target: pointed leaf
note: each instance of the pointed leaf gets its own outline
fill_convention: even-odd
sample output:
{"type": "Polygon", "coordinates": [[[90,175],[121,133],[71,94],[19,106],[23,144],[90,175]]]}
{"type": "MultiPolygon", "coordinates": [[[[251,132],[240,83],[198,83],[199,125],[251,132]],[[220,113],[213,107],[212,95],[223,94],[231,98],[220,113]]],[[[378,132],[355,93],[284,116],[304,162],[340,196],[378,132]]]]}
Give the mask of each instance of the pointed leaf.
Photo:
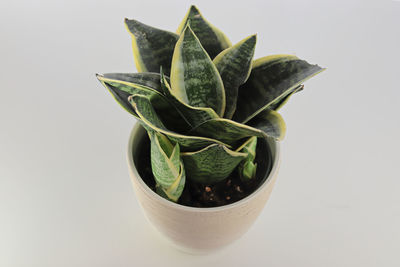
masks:
{"type": "Polygon", "coordinates": [[[285,97],[278,101],[273,103],[269,106],[269,109],[277,111],[285,105],[288,101],[292,95],[304,89],[304,85],[300,85],[289,94],[285,97]]]}
{"type": "Polygon", "coordinates": [[[259,129],[227,119],[219,118],[207,121],[193,129],[190,133],[216,139],[227,144],[233,144],[237,141],[243,138],[252,136],[265,137],[270,136],[266,133],[259,129]]]}
{"type": "Polygon", "coordinates": [[[153,96],[157,95],[162,96],[161,85],[159,81],[160,75],[155,74],[143,73],[128,74],[114,73],[102,74],[104,75],[97,74],[96,76],[100,82],[105,83],[111,85],[121,91],[131,94],[138,94],[148,96],[153,96]],[[153,81],[154,78],[158,78],[158,81],[153,81]]]}
{"type": "Polygon", "coordinates": [[[213,61],[217,68],[224,84],[226,99],[226,105],[224,117],[230,119],[231,119],[236,109],[236,106],[239,86],[243,84],[249,77],[256,43],[256,34],[246,38],[235,45],[221,52],[213,61]]]}
{"type": "Polygon", "coordinates": [[[167,188],[171,186],[179,175],[180,170],[179,149],[179,145],[173,147],[169,140],[166,137],[159,133],[153,133],[151,139],[151,159],[152,171],[154,176],[156,180],[162,187],[167,188]],[[165,150],[166,146],[170,146],[174,148],[171,151],[165,150]],[[178,154],[171,152],[178,151],[178,154]],[[175,151],[175,147],[178,147],[175,151]],[[172,156],[173,159],[169,158],[172,156]],[[167,144],[164,143],[167,142],[167,144]]]}
{"type": "MultiPolygon", "coordinates": [[[[175,166],[179,166],[180,162],[180,148],[178,142],[173,148],[172,152],[168,153],[170,154],[169,158],[174,165],[175,166]]],[[[165,139],[169,141],[167,137],[164,136],[164,140],[165,139]]]]}
{"type": "Polygon", "coordinates": [[[159,73],[147,72],[144,72],[140,73],[106,73],[102,75],[105,79],[121,81],[140,85],[157,91],[161,93],[160,75],[159,73]]]}
{"type": "Polygon", "coordinates": [[[277,112],[273,110],[266,109],[260,113],[254,118],[247,123],[250,126],[258,129],[262,131],[268,135],[269,136],[274,138],[278,140],[282,140],[284,138],[286,131],[286,125],[281,115],[277,112]]]}
{"type": "Polygon", "coordinates": [[[178,131],[186,131],[190,130],[190,126],[186,124],[184,120],[176,109],[163,94],[161,90],[160,75],[153,73],[146,73],[126,74],[116,73],[110,74],[97,75],[97,77],[103,85],[113,93],[118,95],[117,101],[127,110],[131,113],[137,116],[127,99],[130,95],[137,94],[144,96],[150,99],[152,104],[162,119],[170,129],[178,131]],[[117,80],[119,79],[125,79],[123,80],[117,80]]]}
{"type": "Polygon", "coordinates": [[[192,5],[180,25],[177,31],[178,34],[181,34],[184,30],[188,23],[190,23],[192,29],[199,39],[202,45],[205,49],[212,59],[222,51],[231,46],[231,43],[224,33],[223,33],[217,28],[208,22],[202,15],[196,6],[192,5]]]}
{"type": "Polygon", "coordinates": [[[185,180],[185,176],[184,167],[180,158],[180,151],[178,143],[173,147],[170,141],[164,135],[157,133],[151,134],[151,161],[152,171],[156,182],[157,192],[162,196],[175,202],[178,200],[183,191],[185,180]]]}
{"type": "Polygon", "coordinates": [[[236,111],[233,117],[234,121],[245,123],[265,109],[278,102],[294,91],[297,87],[305,81],[324,70],[317,65],[312,65],[303,60],[301,60],[295,56],[287,55],[275,55],[265,57],[254,61],[251,74],[246,83],[239,88],[239,93],[237,107],[236,111]]]}
{"type": "Polygon", "coordinates": [[[162,185],[156,184],[156,192],[161,196],[174,202],[178,202],[179,198],[183,192],[186,180],[186,176],[184,166],[182,161],[180,162],[181,170],[179,176],[174,183],[168,188],[164,188],[160,186],[162,185]]]}
{"type": "Polygon", "coordinates": [[[139,95],[134,95],[129,97],[129,101],[134,108],[146,130],[149,130],[161,133],[165,135],[172,141],[179,143],[181,149],[184,151],[199,149],[206,146],[217,143],[218,144],[223,144],[222,142],[212,139],[203,137],[195,136],[189,136],[181,134],[171,131],[166,128],[156,112],[152,106],[151,102],[147,97],[139,95]]]}
{"type": "Polygon", "coordinates": [[[253,136],[249,138],[238,148],[235,150],[238,152],[246,153],[247,155],[246,159],[253,161],[254,161],[256,156],[257,138],[256,136],[253,136]]]}
{"type": "Polygon", "coordinates": [[[186,152],[181,154],[186,170],[188,179],[199,183],[210,184],[218,182],[228,177],[237,166],[248,154],[244,153],[233,151],[222,145],[214,144],[195,152],[186,152]]]}
{"type": "Polygon", "coordinates": [[[241,180],[245,182],[255,178],[257,169],[257,163],[251,162],[253,161],[247,161],[247,160],[243,162],[238,166],[239,175],[241,180]]]}
{"type": "Polygon", "coordinates": [[[96,76],[102,84],[111,94],[118,104],[128,112],[134,116],[139,119],[139,118],[135,111],[131,105],[128,100],[128,98],[130,95],[130,94],[124,91],[118,89],[118,88],[104,82],[99,79],[100,75],[98,74],[96,74],[96,76]]]}
{"type": "Polygon", "coordinates": [[[254,161],[256,156],[257,138],[256,136],[249,138],[242,146],[237,149],[237,151],[245,153],[248,155],[245,160],[244,160],[239,164],[238,169],[240,177],[242,181],[247,181],[255,177],[256,173],[257,165],[254,161]]]}
{"type": "Polygon", "coordinates": [[[218,115],[223,116],[225,108],[225,96],[223,83],[217,69],[201,45],[199,41],[188,25],[181,35],[176,45],[173,56],[171,71],[171,85],[172,89],[171,93],[182,102],[195,107],[211,107],[218,115]]]}
{"type": "Polygon", "coordinates": [[[139,72],[158,72],[161,66],[163,67],[165,72],[169,75],[171,66],[172,56],[175,44],[179,37],[177,34],[152,27],[135,20],[125,19],[125,24],[132,37],[132,44],[136,67],[139,72]]]}
{"type": "Polygon", "coordinates": [[[212,108],[195,107],[191,106],[182,102],[177,98],[171,94],[171,88],[166,77],[165,77],[162,72],[161,77],[161,82],[164,93],[170,101],[181,114],[185,119],[188,124],[193,128],[206,121],[212,119],[219,117],[212,108]]]}

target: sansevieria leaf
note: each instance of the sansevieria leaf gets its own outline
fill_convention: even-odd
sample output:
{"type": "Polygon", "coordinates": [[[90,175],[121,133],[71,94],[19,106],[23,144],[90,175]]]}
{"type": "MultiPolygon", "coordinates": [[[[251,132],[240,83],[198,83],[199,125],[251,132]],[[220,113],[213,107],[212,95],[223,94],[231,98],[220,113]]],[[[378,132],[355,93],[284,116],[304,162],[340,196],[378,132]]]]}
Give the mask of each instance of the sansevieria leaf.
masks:
{"type": "Polygon", "coordinates": [[[129,97],[129,101],[132,105],[134,107],[135,111],[140,118],[142,123],[147,130],[157,132],[166,135],[168,139],[179,144],[182,151],[194,150],[202,148],[208,146],[212,144],[219,144],[226,145],[220,141],[209,138],[196,136],[189,136],[181,134],[171,131],[166,128],[156,112],[153,107],[150,101],[147,97],[139,95],[134,95],[129,97]]]}
{"type": "Polygon", "coordinates": [[[237,149],[237,151],[245,153],[247,153],[247,157],[239,164],[238,169],[241,180],[246,181],[247,181],[255,177],[256,175],[257,164],[255,163],[254,162],[256,156],[257,138],[258,137],[253,136],[248,139],[242,146],[237,149]]]}
{"type": "Polygon", "coordinates": [[[145,87],[159,92],[162,93],[160,81],[160,75],[159,73],[147,72],[143,72],[139,73],[106,73],[101,75],[103,80],[114,81],[121,81],[126,82],[129,84],[134,84],[142,86],[146,86],[145,87]]]}
{"type": "Polygon", "coordinates": [[[246,83],[239,88],[238,100],[236,111],[233,117],[234,121],[245,123],[262,111],[272,105],[278,102],[294,91],[297,87],[305,81],[324,70],[317,65],[312,65],[303,60],[291,55],[275,55],[258,59],[253,62],[251,74],[246,83]]]}
{"type": "Polygon", "coordinates": [[[138,73],[134,74],[110,73],[109,74],[97,75],[97,77],[102,84],[114,95],[116,100],[129,112],[136,116],[138,116],[130,104],[127,99],[131,95],[136,94],[144,96],[151,100],[151,102],[155,110],[159,113],[162,120],[166,122],[169,127],[173,130],[182,131],[186,131],[190,130],[189,125],[182,121],[182,117],[176,109],[163,94],[161,90],[160,79],[160,74],[152,73],[138,73]]]}
{"type": "Polygon", "coordinates": [[[139,118],[135,111],[131,105],[128,100],[128,98],[131,94],[127,92],[121,90],[114,86],[110,84],[106,83],[100,79],[101,75],[97,74],[96,75],[96,76],[104,87],[109,91],[118,104],[128,112],[134,116],[139,119],[139,118]]]}
{"type": "Polygon", "coordinates": [[[125,24],[132,37],[132,45],[136,67],[139,72],[159,72],[160,66],[163,67],[168,76],[170,71],[172,57],[175,44],[179,37],[177,34],[152,27],[132,19],[125,19],[125,24]]]}
{"type": "Polygon", "coordinates": [[[192,5],[178,28],[177,33],[180,34],[184,31],[185,27],[190,23],[192,29],[199,39],[202,45],[212,59],[222,51],[231,46],[231,43],[224,33],[214,26],[207,21],[202,15],[196,6],[192,5]]]}
{"type": "Polygon", "coordinates": [[[230,119],[231,119],[236,109],[236,106],[239,86],[243,84],[249,77],[257,38],[255,34],[246,38],[235,45],[222,51],[213,61],[217,68],[224,84],[226,100],[226,105],[224,117],[230,119]]]}
{"type": "Polygon", "coordinates": [[[304,89],[304,85],[300,85],[289,94],[283,98],[278,101],[274,101],[269,107],[269,109],[271,109],[277,111],[285,105],[288,101],[292,95],[304,89]]]}
{"type": "Polygon", "coordinates": [[[166,77],[161,72],[161,82],[164,93],[170,101],[181,114],[185,119],[188,124],[193,128],[208,120],[214,119],[219,117],[212,108],[197,107],[193,107],[181,101],[173,95],[171,93],[171,88],[166,77]]]}
{"type": "Polygon", "coordinates": [[[223,116],[225,108],[225,95],[223,83],[217,69],[212,61],[189,26],[188,24],[182,33],[177,43],[174,51],[171,69],[171,93],[181,101],[191,106],[198,107],[211,107],[219,116],[223,116]]]}
{"type": "Polygon", "coordinates": [[[181,153],[182,160],[183,159],[188,179],[199,183],[208,184],[212,184],[220,181],[228,177],[237,166],[248,154],[245,153],[233,151],[222,145],[214,144],[195,152],[189,152],[181,153]]]}
{"type": "Polygon", "coordinates": [[[128,78],[120,74],[103,74],[105,75],[97,74],[96,76],[101,83],[113,86],[119,90],[127,93],[131,95],[136,94],[144,95],[149,97],[158,96],[162,96],[160,85],[158,85],[155,87],[149,87],[149,82],[142,79],[143,73],[139,73],[136,75],[130,75],[128,81],[120,79],[115,78],[128,78]]]}
{"type": "Polygon", "coordinates": [[[238,123],[234,121],[222,118],[215,119],[209,120],[201,124],[192,130],[190,133],[215,139],[219,140],[227,144],[233,145],[236,141],[246,137],[254,136],[263,137],[268,137],[269,132],[265,132],[261,129],[258,129],[247,125],[238,123]]]}
{"type": "Polygon", "coordinates": [[[166,136],[156,132],[151,135],[151,164],[152,170],[156,183],[156,187],[161,195],[177,203],[177,201],[182,193],[186,179],[184,166],[181,160],[179,144],[173,146],[166,136]]]}
{"type": "Polygon", "coordinates": [[[284,138],[286,131],[286,125],[281,115],[277,112],[273,110],[267,109],[265,110],[264,110],[255,117],[248,122],[247,124],[252,127],[256,128],[262,131],[268,135],[269,136],[274,138],[278,140],[282,140],[284,138]]]}

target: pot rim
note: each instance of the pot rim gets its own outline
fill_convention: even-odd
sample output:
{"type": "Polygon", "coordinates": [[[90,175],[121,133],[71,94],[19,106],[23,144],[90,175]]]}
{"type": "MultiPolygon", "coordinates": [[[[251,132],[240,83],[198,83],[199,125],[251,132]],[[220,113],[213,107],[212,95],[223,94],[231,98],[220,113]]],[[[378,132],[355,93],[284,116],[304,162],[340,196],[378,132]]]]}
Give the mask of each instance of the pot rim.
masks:
{"type": "Polygon", "coordinates": [[[140,123],[136,122],[130,134],[129,139],[127,153],[127,157],[128,165],[131,170],[134,174],[135,178],[138,182],[142,189],[148,197],[157,201],[166,206],[171,208],[188,212],[216,212],[228,210],[236,207],[245,205],[253,199],[257,197],[263,190],[267,188],[272,179],[277,173],[279,169],[280,161],[280,143],[274,140],[273,144],[275,148],[275,155],[273,159],[273,163],[272,167],[268,176],[265,180],[254,192],[242,199],[233,203],[221,206],[215,207],[192,207],[179,204],[173,202],[165,199],[149,188],[143,180],[139,174],[135,165],[133,157],[132,148],[135,138],[141,130],[145,131],[145,130],[140,123]]]}

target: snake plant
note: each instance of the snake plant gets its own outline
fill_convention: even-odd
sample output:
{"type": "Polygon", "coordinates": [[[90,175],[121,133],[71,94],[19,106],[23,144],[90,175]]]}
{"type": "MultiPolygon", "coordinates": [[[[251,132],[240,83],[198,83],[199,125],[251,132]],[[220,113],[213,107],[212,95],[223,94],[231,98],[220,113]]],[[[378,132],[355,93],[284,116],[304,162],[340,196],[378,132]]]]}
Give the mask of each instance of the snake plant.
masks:
{"type": "Polygon", "coordinates": [[[258,138],[273,138],[280,141],[284,136],[286,128],[281,115],[277,112],[287,101],[291,95],[303,89],[303,82],[324,69],[317,65],[313,65],[292,55],[272,55],[253,60],[257,36],[252,35],[233,45],[222,32],[207,21],[195,6],[192,5],[175,33],[155,28],[132,19],[125,19],[125,25],[131,36],[134,58],[138,73],[110,73],[97,76],[98,80],[106,87],[120,105],[139,120],[148,133],[151,143],[150,150],[152,171],[156,184],[157,193],[172,201],[177,202],[184,188],[186,179],[196,183],[211,184],[224,180],[237,168],[241,179],[245,182],[254,178],[256,173],[255,154],[258,138]]]}

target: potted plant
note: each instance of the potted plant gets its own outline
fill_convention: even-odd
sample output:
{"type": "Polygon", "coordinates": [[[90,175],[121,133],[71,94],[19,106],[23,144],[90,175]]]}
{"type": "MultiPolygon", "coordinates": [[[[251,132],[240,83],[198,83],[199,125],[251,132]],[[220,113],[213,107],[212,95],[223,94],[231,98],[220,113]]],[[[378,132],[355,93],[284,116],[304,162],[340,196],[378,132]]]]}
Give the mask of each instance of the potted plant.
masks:
{"type": "Polygon", "coordinates": [[[125,19],[125,25],[131,35],[136,66],[139,73],[110,73],[96,76],[100,82],[106,87],[121,106],[138,119],[139,124],[133,128],[128,147],[128,163],[133,184],[139,201],[149,221],[167,238],[174,244],[187,251],[198,252],[207,252],[223,247],[240,237],[249,228],[261,211],[269,196],[276,178],[280,160],[279,142],[285,135],[285,123],[277,111],[287,102],[291,95],[303,89],[303,82],[324,69],[316,65],[312,65],[292,55],[274,55],[253,60],[257,36],[252,35],[233,45],[225,35],[206,20],[195,6],[191,6],[176,33],[160,30],[130,19],[125,19]]]}

